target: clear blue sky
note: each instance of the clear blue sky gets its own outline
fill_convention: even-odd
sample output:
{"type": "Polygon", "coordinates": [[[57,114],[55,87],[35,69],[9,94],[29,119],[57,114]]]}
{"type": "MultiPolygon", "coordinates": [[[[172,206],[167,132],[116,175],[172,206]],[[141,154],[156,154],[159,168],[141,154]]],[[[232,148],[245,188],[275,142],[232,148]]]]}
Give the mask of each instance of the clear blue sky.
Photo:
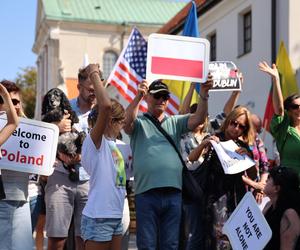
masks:
{"type": "Polygon", "coordinates": [[[35,66],[36,59],[36,55],[32,52],[32,48],[34,39],[35,25],[36,16],[37,0],[7,0],[5,1],[1,1],[0,33],[0,80],[4,79],[13,80],[17,77],[17,72],[21,72],[21,68],[24,68],[28,66],[35,66]]]}
{"type": "MultiPolygon", "coordinates": [[[[36,15],[37,4],[37,0],[6,0],[1,2],[0,31],[0,79],[15,80],[18,72],[22,72],[21,68],[24,68],[30,66],[36,66],[36,55],[32,52],[32,48],[34,39],[36,15]]],[[[179,1],[184,1],[188,2],[190,0],[176,0],[179,1]]]]}

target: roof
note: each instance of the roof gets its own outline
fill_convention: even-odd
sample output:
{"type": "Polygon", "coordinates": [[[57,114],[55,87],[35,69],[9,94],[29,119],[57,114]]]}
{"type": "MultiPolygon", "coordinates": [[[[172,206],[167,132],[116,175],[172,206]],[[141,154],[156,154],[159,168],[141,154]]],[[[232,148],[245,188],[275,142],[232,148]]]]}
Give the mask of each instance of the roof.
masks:
{"type": "MultiPolygon", "coordinates": [[[[175,15],[163,26],[159,29],[157,33],[170,34],[176,34],[180,32],[183,29],[185,21],[191,7],[191,2],[188,4],[175,15]]],[[[198,17],[204,14],[209,10],[223,0],[194,0],[196,4],[197,8],[197,17],[198,17]]]]}
{"type": "Polygon", "coordinates": [[[93,23],[118,24],[133,24],[137,23],[139,24],[160,25],[164,24],[183,8],[187,3],[183,1],[167,0],[42,0],[43,8],[45,13],[46,19],[51,20],[74,21],[93,23]]]}

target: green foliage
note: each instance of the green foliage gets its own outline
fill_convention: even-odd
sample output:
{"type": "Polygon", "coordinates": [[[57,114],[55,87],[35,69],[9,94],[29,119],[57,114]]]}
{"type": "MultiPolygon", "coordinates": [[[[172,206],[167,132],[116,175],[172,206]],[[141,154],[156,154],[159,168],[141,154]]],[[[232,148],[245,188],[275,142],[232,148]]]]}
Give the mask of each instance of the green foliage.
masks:
{"type": "Polygon", "coordinates": [[[20,87],[21,91],[21,95],[23,104],[24,112],[28,118],[34,118],[35,105],[36,101],[36,93],[37,75],[37,71],[35,67],[28,67],[20,69],[23,71],[19,73],[16,79],[16,84],[20,87]]]}

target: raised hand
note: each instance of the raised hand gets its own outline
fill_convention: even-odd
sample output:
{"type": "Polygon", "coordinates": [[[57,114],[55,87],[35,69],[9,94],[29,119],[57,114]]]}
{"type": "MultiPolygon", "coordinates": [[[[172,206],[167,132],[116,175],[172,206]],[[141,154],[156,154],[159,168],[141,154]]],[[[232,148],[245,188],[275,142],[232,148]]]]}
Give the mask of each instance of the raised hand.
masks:
{"type": "Polygon", "coordinates": [[[138,86],[138,93],[137,95],[141,97],[143,97],[147,94],[148,90],[148,84],[146,80],[143,80],[138,86]]]}
{"type": "Polygon", "coordinates": [[[213,77],[211,73],[209,73],[207,79],[207,81],[205,83],[201,84],[201,88],[200,92],[202,90],[208,92],[208,90],[212,88],[213,84],[213,77]]]}
{"type": "Polygon", "coordinates": [[[97,73],[100,77],[101,81],[103,79],[99,64],[89,64],[83,71],[83,75],[87,77],[88,77],[92,78],[91,77],[93,73],[97,73]]]}
{"type": "Polygon", "coordinates": [[[259,65],[258,64],[260,70],[268,74],[273,78],[279,79],[279,74],[277,68],[275,64],[272,64],[272,67],[269,66],[267,62],[263,61],[264,62],[260,62],[259,65]]]}

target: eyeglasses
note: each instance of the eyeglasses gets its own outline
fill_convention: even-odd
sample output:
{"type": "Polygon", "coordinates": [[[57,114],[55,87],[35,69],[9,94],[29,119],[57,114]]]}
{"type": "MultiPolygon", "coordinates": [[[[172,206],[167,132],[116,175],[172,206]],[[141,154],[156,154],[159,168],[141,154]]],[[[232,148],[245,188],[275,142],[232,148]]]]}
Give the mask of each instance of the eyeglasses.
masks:
{"type": "Polygon", "coordinates": [[[299,109],[300,107],[300,105],[298,104],[293,103],[291,104],[290,104],[289,108],[295,110],[299,109]]]}
{"type": "Polygon", "coordinates": [[[155,98],[153,99],[160,100],[158,99],[163,98],[164,101],[166,101],[170,99],[170,95],[165,93],[155,93],[151,95],[155,98]]]}
{"type": "Polygon", "coordinates": [[[230,125],[243,131],[246,130],[247,126],[245,125],[243,125],[236,121],[230,121],[230,125]]]}
{"type": "Polygon", "coordinates": [[[11,99],[12,102],[15,107],[17,105],[20,104],[20,100],[16,99],[12,98],[14,99],[11,99]]]}
{"type": "Polygon", "coordinates": [[[90,93],[93,94],[95,93],[95,90],[92,88],[90,88],[82,84],[79,85],[81,86],[90,93]]]}

